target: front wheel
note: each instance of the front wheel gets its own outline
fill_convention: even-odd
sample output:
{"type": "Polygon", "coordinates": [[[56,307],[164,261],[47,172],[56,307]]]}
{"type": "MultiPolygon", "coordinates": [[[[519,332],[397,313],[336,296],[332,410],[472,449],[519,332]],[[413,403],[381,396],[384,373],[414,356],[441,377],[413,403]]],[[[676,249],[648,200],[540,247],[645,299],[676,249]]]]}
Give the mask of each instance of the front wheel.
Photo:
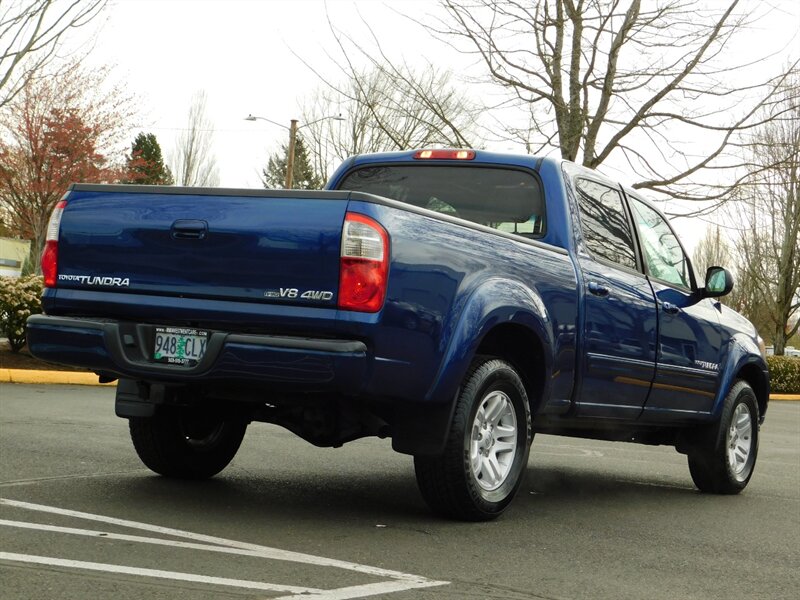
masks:
{"type": "Polygon", "coordinates": [[[482,358],[476,360],[469,369],[456,401],[455,413],[443,454],[436,456],[416,456],[414,460],[417,482],[424,499],[435,512],[447,517],[473,521],[488,520],[499,516],[510,503],[521,484],[527,464],[532,435],[528,397],[520,377],[510,364],[500,359],[482,358]]]}
{"type": "Polygon", "coordinates": [[[144,464],[153,471],[165,476],[186,479],[204,479],[215,475],[227,466],[236,454],[243,438],[247,425],[244,421],[206,411],[181,409],[166,409],[152,417],[142,418],[129,418],[130,435],[137,454],[144,464]]]}
{"type": "Polygon", "coordinates": [[[725,398],[720,421],[703,432],[703,437],[688,455],[688,462],[692,478],[699,491],[720,494],[737,494],[746,487],[754,471],[758,450],[759,435],[758,426],[759,417],[757,400],[751,387],[744,381],[737,381],[725,398]]]}

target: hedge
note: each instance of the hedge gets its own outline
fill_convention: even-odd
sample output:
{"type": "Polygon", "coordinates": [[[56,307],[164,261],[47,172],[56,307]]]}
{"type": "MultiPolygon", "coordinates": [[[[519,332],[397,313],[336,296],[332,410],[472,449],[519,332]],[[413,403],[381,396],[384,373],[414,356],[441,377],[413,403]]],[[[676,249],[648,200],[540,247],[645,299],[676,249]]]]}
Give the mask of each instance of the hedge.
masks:
{"type": "Polygon", "coordinates": [[[43,280],[40,276],[18,277],[6,277],[0,276],[0,336],[7,337],[12,351],[17,352],[24,347],[26,339],[25,323],[28,317],[33,314],[38,314],[42,312],[40,299],[43,288],[43,280]]]}
{"type": "Polygon", "coordinates": [[[785,356],[767,356],[767,361],[770,373],[771,383],[771,392],[779,394],[800,394],[800,358],[785,356]]]}

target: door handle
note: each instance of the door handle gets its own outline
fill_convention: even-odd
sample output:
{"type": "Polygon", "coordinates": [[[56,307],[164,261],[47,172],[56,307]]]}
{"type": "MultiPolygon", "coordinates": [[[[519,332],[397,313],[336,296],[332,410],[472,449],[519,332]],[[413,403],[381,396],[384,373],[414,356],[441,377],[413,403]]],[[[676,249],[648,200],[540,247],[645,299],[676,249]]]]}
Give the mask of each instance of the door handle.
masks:
{"type": "Polygon", "coordinates": [[[593,281],[588,282],[588,288],[591,293],[597,296],[604,297],[609,295],[610,289],[606,286],[593,281]]]}
{"type": "Polygon", "coordinates": [[[176,220],[171,227],[171,237],[174,239],[203,239],[206,237],[208,229],[208,225],[206,221],[198,220],[176,220]]]}
{"type": "Polygon", "coordinates": [[[682,310],[678,306],[669,302],[662,302],[662,308],[665,313],[672,314],[677,314],[682,310]]]}

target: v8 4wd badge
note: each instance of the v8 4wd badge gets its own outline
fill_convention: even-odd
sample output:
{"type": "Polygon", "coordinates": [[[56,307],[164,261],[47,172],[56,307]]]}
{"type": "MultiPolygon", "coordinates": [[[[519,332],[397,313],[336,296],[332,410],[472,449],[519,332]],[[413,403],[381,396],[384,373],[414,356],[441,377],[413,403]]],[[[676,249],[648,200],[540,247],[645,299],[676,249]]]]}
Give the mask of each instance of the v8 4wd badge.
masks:
{"type": "Polygon", "coordinates": [[[278,288],[278,289],[268,290],[264,292],[264,297],[276,299],[299,299],[317,301],[328,301],[333,299],[333,292],[329,291],[312,290],[308,290],[301,292],[296,288],[278,288]]]}

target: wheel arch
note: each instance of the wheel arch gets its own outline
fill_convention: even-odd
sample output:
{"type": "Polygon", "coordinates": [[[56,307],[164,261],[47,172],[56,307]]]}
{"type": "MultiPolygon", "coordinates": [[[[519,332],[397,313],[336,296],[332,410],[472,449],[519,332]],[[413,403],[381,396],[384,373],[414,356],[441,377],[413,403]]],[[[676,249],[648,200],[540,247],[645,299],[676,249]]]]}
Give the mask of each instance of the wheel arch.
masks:
{"type": "Polygon", "coordinates": [[[457,397],[465,376],[476,356],[486,354],[507,360],[519,372],[528,395],[532,415],[549,396],[554,358],[554,338],[553,323],[541,298],[535,289],[511,280],[495,278],[486,281],[472,293],[454,320],[437,374],[421,402],[405,405],[402,412],[394,408],[392,442],[395,451],[416,455],[435,455],[441,453],[453,419],[457,397]]]}
{"type": "Polygon", "coordinates": [[[737,333],[731,336],[724,351],[718,388],[711,416],[714,420],[720,417],[726,396],[739,379],[746,381],[754,391],[759,411],[759,423],[763,422],[768,405],[770,390],[770,385],[768,367],[754,336],[737,333]]]}
{"type": "Polygon", "coordinates": [[[540,338],[533,330],[523,325],[514,323],[505,323],[496,326],[487,332],[481,340],[476,350],[476,355],[488,355],[503,359],[510,363],[521,377],[527,393],[532,416],[536,412],[545,393],[546,377],[546,363],[544,357],[544,347],[540,338]]]}
{"type": "Polygon", "coordinates": [[[533,382],[533,373],[541,374],[542,387],[535,397],[546,398],[549,379],[546,374],[552,370],[555,341],[553,322],[543,301],[537,290],[512,280],[496,278],[486,281],[474,290],[461,311],[449,337],[439,370],[427,394],[425,399],[451,402],[475,356],[479,354],[490,354],[511,359],[524,370],[530,371],[528,377],[533,382]],[[531,359],[526,360],[524,350],[526,341],[534,345],[536,357],[541,364],[541,369],[528,369],[531,359]]]}
{"type": "Polygon", "coordinates": [[[735,383],[736,379],[743,380],[747,382],[753,390],[755,394],[759,411],[759,422],[763,421],[767,409],[769,397],[769,383],[767,374],[755,363],[751,362],[740,367],[733,382],[730,387],[735,383]]]}

